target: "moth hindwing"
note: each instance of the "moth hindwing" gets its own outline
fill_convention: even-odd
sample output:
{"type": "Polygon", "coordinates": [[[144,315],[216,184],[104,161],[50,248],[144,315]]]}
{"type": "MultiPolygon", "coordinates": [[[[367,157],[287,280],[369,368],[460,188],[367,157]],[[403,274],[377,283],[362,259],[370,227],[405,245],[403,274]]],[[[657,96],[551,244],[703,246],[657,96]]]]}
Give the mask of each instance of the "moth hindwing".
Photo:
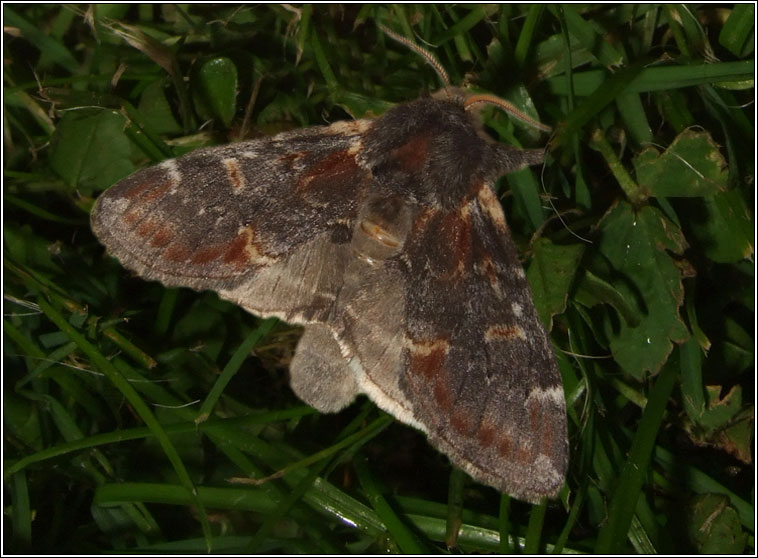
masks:
{"type": "Polygon", "coordinates": [[[519,150],[487,139],[465,107],[465,99],[455,96],[423,99],[396,106],[377,119],[344,122],[283,133],[272,137],[200,150],[138,172],[116,184],[98,199],[92,211],[92,229],[111,254],[144,278],[198,290],[209,289],[259,316],[272,316],[306,327],[291,366],[291,385],[302,400],[324,412],[340,411],[361,392],[399,419],[425,432],[433,445],[476,479],[528,502],[555,496],[563,484],[567,461],[566,413],[561,381],[547,336],[537,314],[493,185],[502,174],[542,161],[541,150],[519,150]]]}

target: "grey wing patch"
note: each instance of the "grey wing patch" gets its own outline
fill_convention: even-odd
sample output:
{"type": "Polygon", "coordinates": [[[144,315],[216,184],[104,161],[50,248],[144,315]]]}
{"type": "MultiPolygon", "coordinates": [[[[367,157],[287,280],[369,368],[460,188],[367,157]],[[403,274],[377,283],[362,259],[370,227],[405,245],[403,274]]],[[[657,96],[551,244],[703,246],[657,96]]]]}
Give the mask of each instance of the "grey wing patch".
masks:
{"type": "Polygon", "coordinates": [[[290,366],[290,384],[293,390],[300,399],[321,412],[330,413],[337,412],[348,406],[355,398],[359,391],[359,387],[346,359],[342,356],[339,346],[328,327],[320,324],[312,324],[306,326],[290,366]]]}
{"type": "Polygon", "coordinates": [[[322,235],[297,247],[287,256],[265,267],[258,268],[239,278],[231,287],[215,288],[221,298],[228,300],[257,315],[267,317],[274,316],[290,323],[305,324],[327,321],[332,314],[337,297],[342,287],[345,268],[349,260],[349,244],[334,244],[329,234],[322,235]]]}
{"type": "Polygon", "coordinates": [[[355,376],[360,392],[367,394],[377,405],[400,420],[421,430],[425,430],[424,424],[416,420],[411,404],[399,383],[404,368],[403,347],[404,298],[399,274],[384,266],[363,274],[361,283],[346,284],[341,293],[336,307],[337,317],[329,323],[355,376]]]}

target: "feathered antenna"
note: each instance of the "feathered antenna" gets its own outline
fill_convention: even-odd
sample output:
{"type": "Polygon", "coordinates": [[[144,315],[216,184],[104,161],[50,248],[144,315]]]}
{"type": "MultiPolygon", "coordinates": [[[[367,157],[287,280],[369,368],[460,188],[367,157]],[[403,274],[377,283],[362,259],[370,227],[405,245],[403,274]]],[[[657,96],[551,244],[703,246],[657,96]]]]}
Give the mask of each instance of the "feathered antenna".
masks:
{"type": "MultiPolygon", "coordinates": [[[[466,97],[463,104],[465,110],[469,110],[472,106],[483,103],[489,104],[497,106],[517,119],[544,132],[552,132],[551,128],[530,117],[507,101],[491,94],[473,94],[466,97]]],[[[408,39],[396,33],[381,23],[377,25],[386,35],[422,56],[427,62],[437,73],[446,88],[450,86],[449,78],[447,73],[440,63],[431,52],[408,39]]]]}
{"type": "Polygon", "coordinates": [[[426,59],[427,63],[435,70],[445,86],[449,86],[450,84],[449,78],[447,73],[440,63],[431,52],[408,39],[398,34],[391,30],[383,24],[378,24],[379,28],[389,37],[407,47],[426,59]]]}
{"type": "Polygon", "coordinates": [[[467,110],[475,104],[484,103],[497,106],[521,121],[538,129],[545,132],[551,132],[552,128],[530,117],[507,101],[494,95],[488,94],[472,94],[465,99],[464,104],[464,109],[467,110]]]}

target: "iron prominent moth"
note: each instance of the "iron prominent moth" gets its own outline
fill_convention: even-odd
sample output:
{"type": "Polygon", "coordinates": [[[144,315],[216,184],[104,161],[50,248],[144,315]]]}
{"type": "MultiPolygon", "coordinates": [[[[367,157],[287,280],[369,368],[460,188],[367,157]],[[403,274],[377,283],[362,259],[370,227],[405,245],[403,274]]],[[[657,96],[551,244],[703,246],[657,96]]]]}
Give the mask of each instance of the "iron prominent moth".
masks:
{"type": "Polygon", "coordinates": [[[92,211],[91,226],[97,237],[121,263],[141,276],[171,286],[213,291],[258,316],[273,316],[305,327],[290,368],[292,389],[302,400],[322,412],[338,412],[363,393],[396,418],[425,432],[430,442],[475,479],[530,503],[556,496],[563,484],[568,457],[565,400],[550,342],[534,308],[530,290],[492,185],[503,174],[543,161],[542,150],[520,150],[491,140],[469,109],[488,98],[444,88],[440,94],[397,106],[377,118],[338,122],[229,145],[202,149],[136,172],[100,195],[92,211]]]}

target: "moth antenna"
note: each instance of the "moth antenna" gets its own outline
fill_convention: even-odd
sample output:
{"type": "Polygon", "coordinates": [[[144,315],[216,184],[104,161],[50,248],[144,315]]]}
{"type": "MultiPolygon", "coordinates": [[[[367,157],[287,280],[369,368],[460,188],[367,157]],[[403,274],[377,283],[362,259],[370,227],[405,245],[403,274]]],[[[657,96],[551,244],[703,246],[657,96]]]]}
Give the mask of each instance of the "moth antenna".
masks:
{"type": "Polygon", "coordinates": [[[464,109],[467,110],[474,105],[481,103],[491,104],[499,107],[521,121],[538,129],[545,132],[551,132],[552,128],[537,121],[527,115],[505,100],[490,94],[475,94],[466,98],[464,102],[464,109]]]}
{"type": "Polygon", "coordinates": [[[429,65],[434,69],[446,87],[450,85],[448,74],[439,62],[430,51],[418,45],[405,37],[401,36],[382,24],[377,24],[383,33],[412,50],[424,58],[429,65]]]}

